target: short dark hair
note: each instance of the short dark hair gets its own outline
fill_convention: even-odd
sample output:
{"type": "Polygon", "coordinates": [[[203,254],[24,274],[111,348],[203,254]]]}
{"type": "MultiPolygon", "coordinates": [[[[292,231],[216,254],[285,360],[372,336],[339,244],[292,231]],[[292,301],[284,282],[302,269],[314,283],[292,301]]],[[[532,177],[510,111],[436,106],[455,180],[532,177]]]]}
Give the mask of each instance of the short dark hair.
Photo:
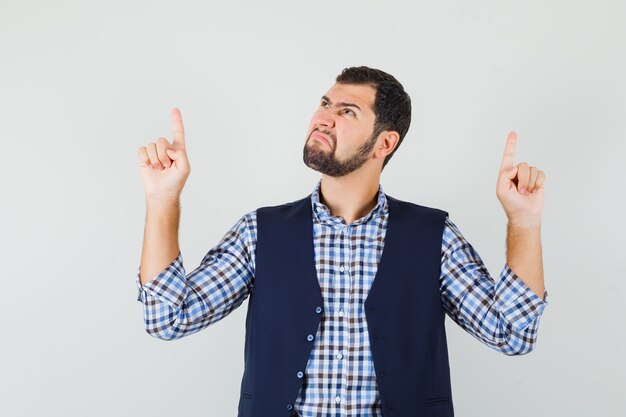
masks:
{"type": "Polygon", "coordinates": [[[409,128],[411,120],[411,101],[409,96],[405,91],[401,83],[396,78],[389,74],[378,69],[371,68],[364,66],[346,68],[337,76],[335,82],[343,84],[366,84],[370,85],[376,89],[374,108],[375,118],[373,137],[377,137],[381,132],[388,130],[398,132],[399,138],[398,143],[392,152],[385,157],[382,168],[383,169],[401,144],[409,128]]]}

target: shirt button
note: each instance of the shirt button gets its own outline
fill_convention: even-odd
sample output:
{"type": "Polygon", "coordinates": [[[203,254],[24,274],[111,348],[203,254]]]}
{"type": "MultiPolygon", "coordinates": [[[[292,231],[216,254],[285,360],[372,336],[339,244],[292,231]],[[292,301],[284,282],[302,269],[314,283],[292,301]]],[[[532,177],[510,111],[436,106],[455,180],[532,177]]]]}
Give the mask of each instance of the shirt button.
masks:
{"type": "Polygon", "coordinates": [[[314,340],[314,336],[311,334],[310,333],[307,337],[308,342],[309,341],[313,341],[314,340]]]}
{"type": "Polygon", "coordinates": [[[342,359],[343,357],[342,353],[338,353],[337,356],[338,359],[342,359]]]}
{"type": "Polygon", "coordinates": [[[341,401],[341,397],[340,396],[336,396],[335,399],[335,401],[338,405],[341,401]]]}
{"type": "Polygon", "coordinates": [[[341,271],[339,272],[344,272],[344,267],[342,264],[339,269],[341,271]]]}
{"type": "Polygon", "coordinates": [[[321,313],[322,311],[322,309],[319,305],[318,308],[317,306],[315,310],[316,312],[317,313],[321,313]]]}
{"type": "Polygon", "coordinates": [[[303,373],[302,371],[298,371],[297,376],[299,378],[303,378],[303,373]]]}
{"type": "Polygon", "coordinates": [[[342,317],[344,316],[344,312],[343,309],[340,309],[339,312],[339,316],[342,317]]]}

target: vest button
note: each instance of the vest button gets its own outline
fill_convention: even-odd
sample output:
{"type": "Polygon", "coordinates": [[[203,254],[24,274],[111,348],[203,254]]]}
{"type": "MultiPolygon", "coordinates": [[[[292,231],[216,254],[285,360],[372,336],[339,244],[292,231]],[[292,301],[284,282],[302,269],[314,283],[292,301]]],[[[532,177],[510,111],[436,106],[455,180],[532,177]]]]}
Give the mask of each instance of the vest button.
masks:
{"type": "Polygon", "coordinates": [[[288,404],[287,405],[287,410],[291,410],[293,409],[293,405],[290,403],[288,404]]]}
{"type": "Polygon", "coordinates": [[[316,312],[317,313],[321,313],[322,311],[322,309],[319,305],[318,308],[317,306],[315,310],[316,312]]]}
{"type": "Polygon", "coordinates": [[[309,341],[313,341],[314,340],[314,336],[311,334],[310,333],[307,337],[308,342],[309,341]]]}
{"type": "Polygon", "coordinates": [[[298,371],[297,376],[299,378],[303,378],[303,373],[302,371],[298,371]]]}

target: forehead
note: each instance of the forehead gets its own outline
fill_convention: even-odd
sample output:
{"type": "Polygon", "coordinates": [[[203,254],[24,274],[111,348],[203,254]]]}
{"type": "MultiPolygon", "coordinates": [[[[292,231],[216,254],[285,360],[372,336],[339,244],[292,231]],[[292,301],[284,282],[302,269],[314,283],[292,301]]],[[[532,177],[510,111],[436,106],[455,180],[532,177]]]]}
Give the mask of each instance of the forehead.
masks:
{"type": "Polygon", "coordinates": [[[362,109],[364,113],[374,114],[374,106],[376,91],[374,87],[368,84],[345,84],[335,83],[325,94],[331,101],[333,103],[344,102],[357,104],[362,109]]]}

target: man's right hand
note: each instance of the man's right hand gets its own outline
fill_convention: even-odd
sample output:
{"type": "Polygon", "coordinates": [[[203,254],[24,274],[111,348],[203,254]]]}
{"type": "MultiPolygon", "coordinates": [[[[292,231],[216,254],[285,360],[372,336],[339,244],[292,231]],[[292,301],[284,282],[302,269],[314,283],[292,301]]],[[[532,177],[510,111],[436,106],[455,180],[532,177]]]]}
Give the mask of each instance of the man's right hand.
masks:
{"type": "Polygon", "coordinates": [[[151,143],[138,149],[141,178],[147,200],[170,201],[178,201],[183,188],[190,171],[190,165],[186,153],[184,131],[181,114],[178,108],[172,108],[173,144],[169,143],[167,139],[160,137],[155,143],[151,143]]]}

